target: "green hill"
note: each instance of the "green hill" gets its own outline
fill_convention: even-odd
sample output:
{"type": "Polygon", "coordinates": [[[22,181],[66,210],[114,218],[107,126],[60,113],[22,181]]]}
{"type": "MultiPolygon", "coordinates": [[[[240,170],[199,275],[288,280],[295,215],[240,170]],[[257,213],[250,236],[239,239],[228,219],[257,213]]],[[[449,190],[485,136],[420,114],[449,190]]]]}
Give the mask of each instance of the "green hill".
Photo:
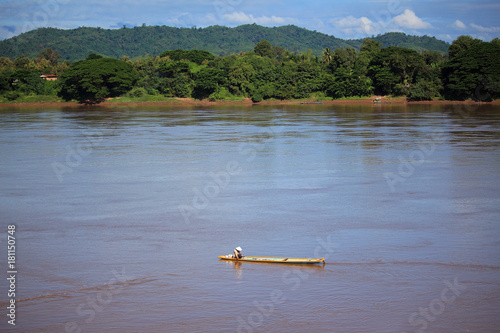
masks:
{"type": "MultiPolygon", "coordinates": [[[[53,28],[40,28],[0,42],[0,56],[7,57],[12,59],[22,56],[33,58],[44,49],[49,48],[58,51],[61,55],[61,59],[72,61],[84,59],[89,53],[94,53],[109,57],[117,58],[127,56],[132,58],[147,55],[158,55],[164,51],[178,49],[203,49],[220,56],[252,50],[257,42],[263,39],[268,40],[273,45],[283,47],[291,51],[300,53],[311,49],[314,55],[320,55],[324,48],[328,47],[332,49],[351,46],[358,49],[361,44],[362,40],[344,40],[325,34],[291,25],[271,28],[252,24],[230,28],[222,26],[212,26],[205,28],[179,28],[163,26],[144,26],[131,28],[109,29],[82,27],[75,29],[65,30],[53,28]]],[[[395,46],[400,46],[418,50],[433,50],[446,53],[450,44],[432,37],[409,36],[403,33],[388,33],[373,38],[382,42],[384,47],[395,46]]]]}

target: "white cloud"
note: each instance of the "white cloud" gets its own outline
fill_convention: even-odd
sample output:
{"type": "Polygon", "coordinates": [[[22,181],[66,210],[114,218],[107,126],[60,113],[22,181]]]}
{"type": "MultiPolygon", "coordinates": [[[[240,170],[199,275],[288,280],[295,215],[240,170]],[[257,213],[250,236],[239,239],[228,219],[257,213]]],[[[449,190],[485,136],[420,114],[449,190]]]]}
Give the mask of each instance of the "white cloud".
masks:
{"type": "Polygon", "coordinates": [[[207,14],[204,18],[206,22],[214,23],[218,21],[217,20],[215,16],[216,15],[209,13],[211,14],[207,14]]]}
{"type": "Polygon", "coordinates": [[[174,26],[185,27],[195,26],[196,21],[194,17],[188,12],[182,12],[184,13],[179,13],[164,20],[164,22],[168,25],[174,26]]]}
{"type": "Polygon", "coordinates": [[[16,35],[14,34],[16,33],[11,32],[10,29],[6,29],[5,27],[0,27],[0,40],[2,40],[10,38],[16,35]]]}
{"type": "Polygon", "coordinates": [[[326,27],[324,23],[321,19],[315,18],[313,20],[315,28],[321,30],[322,30],[326,27]]]}
{"type": "Polygon", "coordinates": [[[401,14],[393,18],[392,21],[398,25],[403,28],[416,29],[425,29],[430,28],[433,26],[431,24],[423,21],[423,20],[416,16],[416,14],[412,11],[408,9],[406,9],[403,14],[401,14]]]}
{"type": "Polygon", "coordinates": [[[256,23],[261,25],[265,25],[276,24],[280,25],[292,23],[297,23],[297,20],[292,18],[272,16],[271,17],[265,16],[255,17],[251,14],[249,15],[242,12],[235,12],[223,15],[223,19],[231,23],[241,24],[256,23]]]}
{"type": "Polygon", "coordinates": [[[500,31],[500,27],[485,27],[472,23],[471,26],[472,27],[477,30],[481,32],[492,33],[499,33],[500,31]]]}
{"type": "Polygon", "coordinates": [[[456,20],[452,26],[457,29],[466,29],[466,25],[461,21],[460,20],[456,20]]]}
{"type": "Polygon", "coordinates": [[[330,21],[335,27],[341,30],[344,34],[350,35],[355,33],[359,33],[368,35],[373,34],[377,32],[375,25],[375,23],[366,17],[362,17],[357,19],[352,16],[348,16],[348,17],[340,19],[330,21]]]}
{"type": "Polygon", "coordinates": [[[366,17],[365,16],[358,18],[351,16],[339,19],[334,19],[330,20],[330,23],[341,32],[350,38],[361,35],[372,35],[389,32],[405,32],[405,29],[409,29],[416,30],[432,28],[431,24],[417,17],[413,11],[406,9],[403,13],[388,20],[373,21],[366,17]]]}
{"type": "Polygon", "coordinates": [[[449,34],[441,34],[437,36],[439,39],[450,42],[453,41],[454,37],[453,37],[449,34]]]}

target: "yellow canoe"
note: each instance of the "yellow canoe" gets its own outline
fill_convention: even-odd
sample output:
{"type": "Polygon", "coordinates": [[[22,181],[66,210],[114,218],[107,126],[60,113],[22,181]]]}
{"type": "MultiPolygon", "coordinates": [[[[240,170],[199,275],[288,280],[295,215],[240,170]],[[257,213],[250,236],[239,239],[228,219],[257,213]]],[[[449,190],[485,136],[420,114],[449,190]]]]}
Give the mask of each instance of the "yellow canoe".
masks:
{"type": "Polygon", "coordinates": [[[301,258],[279,257],[253,257],[245,256],[242,258],[237,260],[230,255],[221,255],[218,259],[225,260],[243,262],[256,262],[265,263],[300,264],[308,264],[325,263],[324,258],[301,258]]]}

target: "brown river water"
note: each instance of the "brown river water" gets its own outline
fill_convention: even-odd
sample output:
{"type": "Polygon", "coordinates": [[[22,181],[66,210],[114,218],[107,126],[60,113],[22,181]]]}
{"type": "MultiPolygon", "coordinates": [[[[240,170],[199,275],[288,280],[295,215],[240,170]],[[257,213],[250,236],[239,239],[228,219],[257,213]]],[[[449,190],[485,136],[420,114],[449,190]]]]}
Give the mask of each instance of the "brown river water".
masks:
{"type": "Polygon", "coordinates": [[[488,105],[297,105],[279,106],[232,106],[200,107],[156,106],[101,108],[17,108],[0,110],[0,269],[3,282],[0,286],[0,331],[45,332],[497,332],[500,324],[500,107],[488,105]],[[238,245],[246,256],[325,257],[326,265],[303,266],[218,261],[218,256],[230,253],[238,245]],[[9,241],[9,226],[16,226],[9,241]],[[8,253],[8,245],[15,245],[15,252],[8,253]]]}

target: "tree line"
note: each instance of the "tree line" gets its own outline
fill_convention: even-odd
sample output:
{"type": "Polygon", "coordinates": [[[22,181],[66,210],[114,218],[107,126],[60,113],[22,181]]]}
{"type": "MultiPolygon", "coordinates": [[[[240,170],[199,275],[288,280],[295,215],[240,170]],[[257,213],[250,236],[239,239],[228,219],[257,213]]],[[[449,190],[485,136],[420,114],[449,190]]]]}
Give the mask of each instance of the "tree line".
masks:
{"type": "MultiPolygon", "coordinates": [[[[274,45],[279,45],[295,53],[302,53],[311,49],[313,55],[320,56],[326,46],[334,49],[342,47],[354,47],[358,51],[363,39],[357,39],[345,40],[316,31],[312,31],[292,25],[273,27],[266,27],[255,24],[247,24],[232,28],[221,26],[212,26],[204,28],[179,28],[164,26],[148,26],[144,25],[131,28],[109,29],[85,27],[73,29],[41,28],[33,30],[5,40],[0,40],[0,55],[14,59],[21,56],[26,56],[34,60],[42,48],[51,48],[59,52],[62,60],[67,60],[72,62],[84,59],[90,54],[94,53],[117,59],[124,55],[133,58],[147,56],[157,56],[166,50],[181,49],[187,50],[196,49],[202,49],[208,51],[216,56],[225,56],[243,51],[251,51],[259,40],[268,40],[274,45]]],[[[432,50],[447,53],[449,47],[448,43],[429,36],[415,36],[407,35],[401,32],[393,32],[371,37],[376,40],[381,41],[385,47],[398,46],[418,50],[432,50]]]]}
{"type": "Polygon", "coordinates": [[[14,101],[25,95],[50,95],[83,103],[98,103],[110,97],[127,96],[131,98],[151,98],[155,96],[178,97],[188,97],[198,99],[221,100],[250,98],[255,102],[271,99],[333,99],[381,95],[403,96],[412,101],[430,100],[436,98],[454,100],[473,99],[487,101],[500,98],[500,39],[485,42],[468,36],[462,36],[453,42],[447,56],[435,51],[420,52],[401,47],[382,48],[381,42],[368,38],[363,41],[358,51],[350,46],[334,49],[325,48],[321,56],[312,55],[310,51],[298,54],[263,40],[257,43],[252,51],[220,57],[203,50],[182,50],[166,51],[156,57],[143,57],[132,60],[127,57],[115,59],[92,54],[85,59],[71,64],[66,61],[60,63],[58,53],[50,49],[44,50],[33,60],[23,57],[12,60],[0,57],[0,94],[4,99],[14,101]],[[58,81],[46,81],[40,78],[40,74],[59,74],[58,81]]]}

